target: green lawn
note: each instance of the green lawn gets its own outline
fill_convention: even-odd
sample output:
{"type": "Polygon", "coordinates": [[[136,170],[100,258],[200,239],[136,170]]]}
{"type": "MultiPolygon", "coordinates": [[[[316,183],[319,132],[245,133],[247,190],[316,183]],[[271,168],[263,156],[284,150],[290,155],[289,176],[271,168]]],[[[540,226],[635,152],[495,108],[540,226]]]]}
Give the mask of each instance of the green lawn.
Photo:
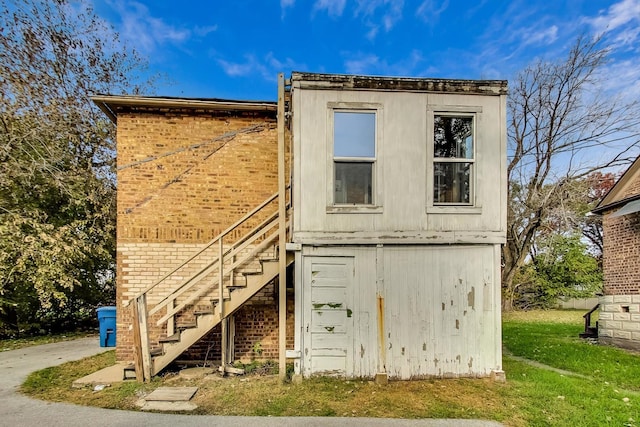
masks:
{"type": "Polygon", "coordinates": [[[562,369],[588,376],[597,382],[608,382],[622,388],[630,390],[640,391],[640,356],[620,349],[592,344],[588,341],[580,339],[577,335],[584,329],[582,325],[548,322],[507,321],[503,322],[503,346],[513,354],[533,360],[562,369]]]}
{"type": "Polygon", "coordinates": [[[531,366],[511,359],[506,355],[504,359],[508,380],[514,386],[513,393],[521,397],[520,410],[529,425],[618,426],[640,426],[640,356],[616,348],[596,345],[577,337],[583,329],[582,312],[574,311],[548,311],[546,312],[518,313],[503,316],[503,343],[506,352],[560,369],[579,374],[588,378],[565,375],[531,366]]]}
{"type": "Polygon", "coordinates": [[[194,399],[200,414],[279,416],[348,416],[426,418],[474,418],[495,420],[511,426],[640,426],[640,356],[617,349],[590,344],[579,339],[578,335],[582,328],[582,312],[560,311],[508,313],[504,318],[504,338],[505,352],[581,375],[565,375],[505,356],[504,361],[507,383],[499,383],[486,379],[394,381],[383,387],[365,379],[348,381],[329,378],[309,379],[298,385],[280,384],[276,376],[249,376],[205,381],[185,380],[170,376],[147,384],[128,383],[115,385],[97,393],[90,389],[71,389],[70,384],[75,378],[113,362],[113,352],[32,374],[23,386],[23,392],[38,398],[113,408],[134,409],[136,398],[162,385],[197,385],[199,390],[194,399]]]}

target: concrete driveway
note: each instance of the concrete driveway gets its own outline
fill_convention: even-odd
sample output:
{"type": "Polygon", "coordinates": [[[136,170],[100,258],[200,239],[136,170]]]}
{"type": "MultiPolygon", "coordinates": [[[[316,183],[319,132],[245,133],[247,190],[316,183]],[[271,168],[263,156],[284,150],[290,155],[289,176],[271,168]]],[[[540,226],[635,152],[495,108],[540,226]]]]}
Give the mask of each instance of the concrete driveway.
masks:
{"type": "Polygon", "coordinates": [[[192,426],[260,427],[293,426],[301,425],[306,427],[325,426],[447,426],[465,426],[478,427],[501,426],[499,423],[475,420],[408,420],[367,418],[273,417],[231,417],[160,414],[111,410],[34,400],[17,393],[17,389],[30,372],[93,355],[109,350],[99,347],[98,338],[84,338],[76,340],[24,348],[10,351],[0,352],[0,425],[13,426],[93,426],[155,426],[159,427],[192,426]]]}

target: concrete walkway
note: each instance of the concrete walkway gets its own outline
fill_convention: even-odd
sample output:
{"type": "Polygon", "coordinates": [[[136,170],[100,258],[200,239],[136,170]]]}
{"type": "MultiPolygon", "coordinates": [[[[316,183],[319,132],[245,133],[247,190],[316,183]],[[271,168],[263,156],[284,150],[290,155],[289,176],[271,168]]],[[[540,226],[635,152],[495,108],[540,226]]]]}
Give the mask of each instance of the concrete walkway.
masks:
{"type": "Polygon", "coordinates": [[[402,420],[396,419],[320,417],[234,417],[160,414],[111,410],[34,400],[17,393],[17,389],[30,372],[100,353],[109,349],[99,348],[98,338],[84,338],[78,340],[42,345],[4,352],[0,352],[0,424],[10,426],[44,426],[48,427],[65,426],[127,426],[138,425],[164,427],[189,426],[261,427],[292,426],[302,425],[306,427],[327,426],[422,426],[445,427],[463,426],[480,427],[501,426],[495,422],[472,420],[402,420]]]}

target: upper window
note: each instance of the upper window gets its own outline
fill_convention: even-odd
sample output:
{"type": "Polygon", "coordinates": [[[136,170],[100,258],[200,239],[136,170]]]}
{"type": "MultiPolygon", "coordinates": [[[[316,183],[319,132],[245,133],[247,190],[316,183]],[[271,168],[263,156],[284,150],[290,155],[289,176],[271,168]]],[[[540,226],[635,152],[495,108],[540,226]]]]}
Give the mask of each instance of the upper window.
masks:
{"type": "Polygon", "coordinates": [[[373,198],[374,172],[376,157],[376,112],[345,111],[334,110],[333,124],[334,128],[333,149],[334,171],[334,205],[370,205],[374,203],[373,198]]]}
{"type": "Polygon", "coordinates": [[[472,116],[435,114],[434,119],[434,174],[433,178],[434,188],[433,200],[435,205],[473,205],[473,171],[475,159],[474,154],[474,121],[472,116]]]}

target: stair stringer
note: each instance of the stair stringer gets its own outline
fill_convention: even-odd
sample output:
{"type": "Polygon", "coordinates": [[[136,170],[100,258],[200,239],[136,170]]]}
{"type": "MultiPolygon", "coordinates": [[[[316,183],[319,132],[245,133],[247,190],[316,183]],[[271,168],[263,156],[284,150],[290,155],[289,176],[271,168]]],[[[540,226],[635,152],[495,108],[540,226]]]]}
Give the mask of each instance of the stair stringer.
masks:
{"type": "MultiPolygon", "coordinates": [[[[197,327],[186,329],[181,332],[179,342],[162,343],[163,354],[152,357],[152,376],[157,374],[190,347],[202,338],[222,321],[219,308],[217,305],[212,314],[196,314],[197,327]]],[[[230,293],[230,298],[224,300],[224,312],[226,316],[231,315],[240,308],[252,297],[278,276],[279,272],[279,264],[278,260],[266,260],[261,261],[262,267],[262,274],[246,274],[246,287],[237,289],[230,293]]],[[[291,264],[294,258],[293,254],[287,253],[287,266],[291,264]]]]}

